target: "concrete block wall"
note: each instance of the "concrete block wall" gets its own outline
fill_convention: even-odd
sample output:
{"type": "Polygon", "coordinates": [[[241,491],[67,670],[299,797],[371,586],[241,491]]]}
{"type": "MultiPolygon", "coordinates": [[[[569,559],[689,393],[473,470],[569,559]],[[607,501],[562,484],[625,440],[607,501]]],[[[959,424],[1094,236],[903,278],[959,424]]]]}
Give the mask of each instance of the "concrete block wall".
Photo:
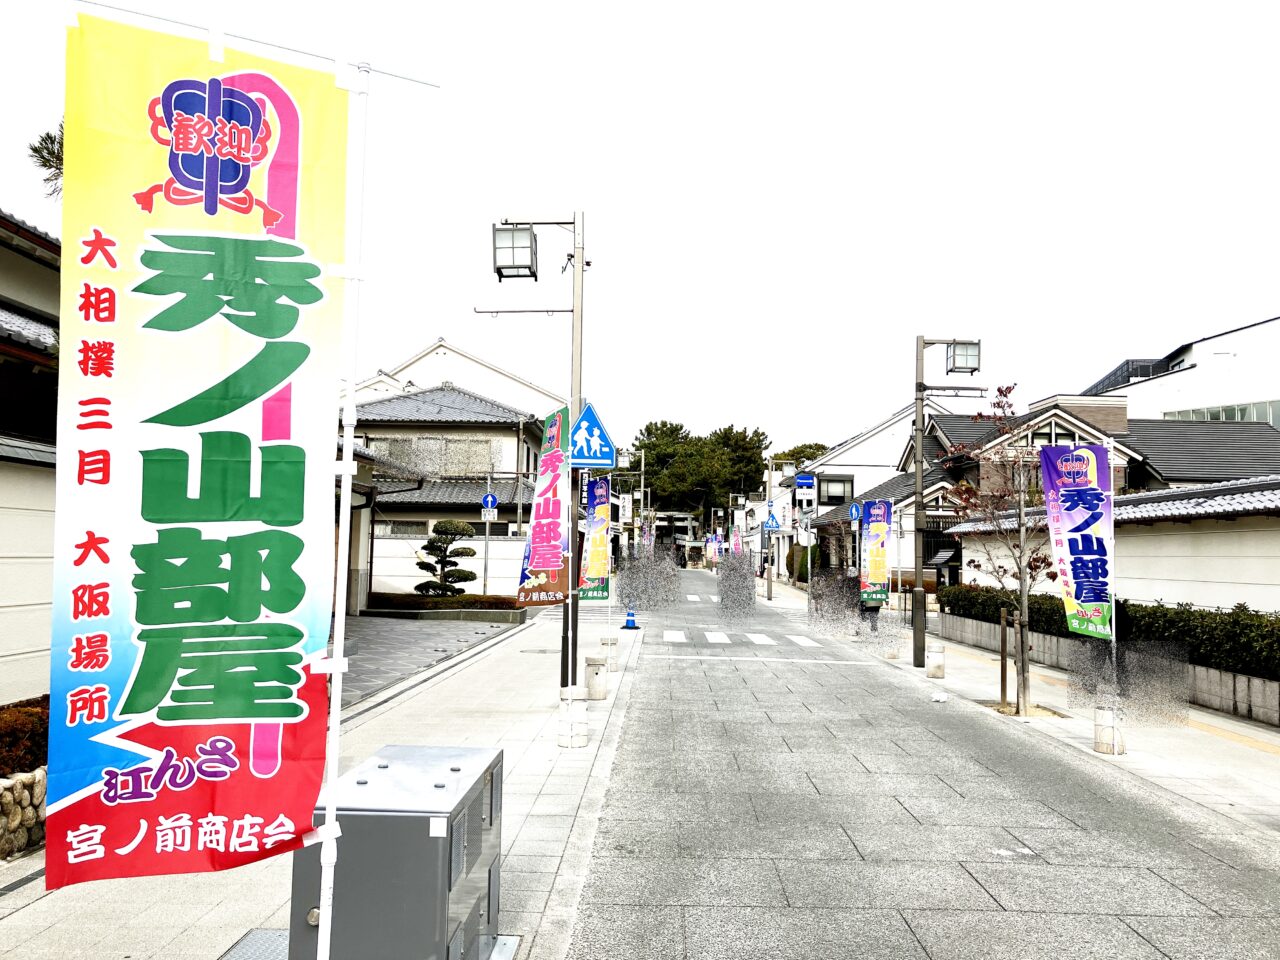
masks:
{"type": "MultiPolygon", "coordinates": [[[[1280,726],[1280,682],[1188,664],[1190,702],[1206,708],[1274,726],[1280,726]]],[[[943,638],[999,653],[999,625],[943,613],[939,631],[943,638]]],[[[1029,634],[1030,658],[1033,662],[1070,671],[1072,648],[1079,642],[1071,639],[1033,632],[1029,634]]],[[[1010,624],[1008,639],[1010,656],[1014,655],[1015,636],[1010,624]]]]}

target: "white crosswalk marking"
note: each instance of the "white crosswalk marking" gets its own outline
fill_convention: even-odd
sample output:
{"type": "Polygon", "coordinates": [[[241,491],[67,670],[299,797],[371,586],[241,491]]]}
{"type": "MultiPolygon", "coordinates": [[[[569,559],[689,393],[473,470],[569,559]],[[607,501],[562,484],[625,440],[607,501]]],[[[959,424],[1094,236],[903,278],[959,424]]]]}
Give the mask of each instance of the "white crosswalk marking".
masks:
{"type": "Polygon", "coordinates": [[[697,595],[686,595],[686,599],[691,602],[699,602],[701,598],[697,595]]]}
{"type": "Polygon", "coordinates": [[[790,640],[802,647],[820,647],[819,643],[809,638],[796,635],[786,635],[786,639],[790,640]]]}
{"type": "Polygon", "coordinates": [[[686,643],[687,639],[684,632],[676,630],[663,630],[663,643],[686,643]]]}
{"type": "Polygon", "coordinates": [[[776,641],[767,636],[767,635],[755,633],[746,634],[747,639],[756,644],[763,645],[776,645],[776,641]]]}
{"type": "Polygon", "coordinates": [[[711,595],[709,599],[714,603],[719,603],[720,599],[719,595],[711,595]]]}
{"type": "Polygon", "coordinates": [[[719,632],[707,632],[706,636],[708,643],[721,643],[726,644],[730,643],[729,637],[725,633],[719,632]]]}

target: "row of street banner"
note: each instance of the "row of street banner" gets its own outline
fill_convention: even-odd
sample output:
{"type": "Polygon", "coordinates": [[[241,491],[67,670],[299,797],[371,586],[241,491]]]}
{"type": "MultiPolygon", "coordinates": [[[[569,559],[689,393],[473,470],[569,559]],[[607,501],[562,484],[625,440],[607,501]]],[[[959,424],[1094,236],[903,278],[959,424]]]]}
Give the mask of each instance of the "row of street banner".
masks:
{"type": "Polygon", "coordinates": [[[1114,629],[1113,565],[1114,551],[1113,479],[1108,448],[1099,445],[1041,446],[1040,459],[1050,546],[1069,629],[1074,633],[1092,637],[1112,637],[1114,629]]]}
{"type": "Polygon", "coordinates": [[[348,96],[332,74],[226,49],[213,61],[209,41],[173,36],[82,14],[68,32],[59,385],[46,878],[49,889],[96,878],[222,870],[294,849],[309,830],[325,764],[327,676],[316,668],[325,655],[333,605],[335,416],[344,290],[329,265],[344,262],[348,96]]]}

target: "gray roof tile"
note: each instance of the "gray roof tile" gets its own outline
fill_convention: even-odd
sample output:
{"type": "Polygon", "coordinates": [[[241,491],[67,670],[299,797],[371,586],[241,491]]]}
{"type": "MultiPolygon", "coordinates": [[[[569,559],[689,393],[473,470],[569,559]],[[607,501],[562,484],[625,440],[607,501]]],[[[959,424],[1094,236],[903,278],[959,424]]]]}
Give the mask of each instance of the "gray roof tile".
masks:
{"type": "Polygon", "coordinates": [[[372,401],[358,405],[357,414],[359,423],[406,423],[429,424],[454,423],[486,423],[515,424],[522,419],[527,421],[535,419],[533,415],[513,408],[445,382],[439,386],[407,394],[372,401]]]}
{"type": "MultiPolygon", "coordinates": [[[[1114,501],[1114,516],[1117,524],[1154,522],[1164,520],[1187,520],[1213,518],[1224,518],[1263,514],[1280,516],[1280,474],[1186,487],[1182,487],[1117,496],[1114,501]]],[[[953,527],[950,532],[958,534],[983,532],[985,521],[970,521],[953,527]]],[[[1044,510],[1040,508],[1029,511],[1028,518],[1032,526],[1044,526],[1044,510]]],[[[1011,513],[1000,520],[1002,524],[1011,526],[1015,521],[1011,513]]]]}
{"type": "Polygon", "coordinates": [[[0,304],[0,336],[5,336],[27,346],[33,347],[45,353],[51,353],[58,341],[57,324],[16,308],[0,304]]]}
{"type": "MultiPolygon", "coordinates": [[[[481,499],[489,488],[483,479],[468,479],[450,480],[428,480],[421,490],[385,494],[378,497],[378,505],[430,506],[441,505],[460,505],[473,507],[479,512],[481,499]]],[[[491,491],[498,496],[500,508],[517,502],[515,480],[494,480],[491,491]]],[[[534,486],[526,481],[524,485],[523,502],[527,505],[533,501],[534,486]]]]}
{"type": "Polygon", "coordinates": [[[1131,419],[1128,423],[1128,433],[1115,435],[1118,441],[1142,453],[1146,464],[1167,482],[1210,482],[1280,474],[1280,433],[1268,424],[1259,422],[1160,420],[1131,419]]]}

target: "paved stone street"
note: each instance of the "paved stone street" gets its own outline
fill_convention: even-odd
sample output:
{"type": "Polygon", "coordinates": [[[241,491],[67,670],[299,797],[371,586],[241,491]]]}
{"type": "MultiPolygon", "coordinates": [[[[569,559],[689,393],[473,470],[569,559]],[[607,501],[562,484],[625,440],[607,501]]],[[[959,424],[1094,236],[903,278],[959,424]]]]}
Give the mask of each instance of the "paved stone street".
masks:
{"type": "Polygon", "coordinates": [[[343,706],[349,706],[366,698],[408,676],[452,657],[510,626],[504,623],[403,619],[364,616],[346,618],[346,634],[350,668],[344,679],[343,706]]]}
{"type": "Polygon", "coordinates": [[[749,626],[728,626],[719,619],[714,575],[687,570],[680,608],[650,619],[634,670],[620,739],[568,956],[576,958],[773,958],[839,956],[899,958],[1280,958],[1280,837],[1252,830],[963,700],[931,703],[929,682],[878,661],[869,650],[805,633],[794,612],[759,609],[749,626]]]}
{"type": "MultiPolygon", "coordinates": [[[[590,743],[575,751],[556,747],[559,619],[553,612],[344,711],[343,770],[390,742],[499,746],[505,751],[501,933],[520,936],[517,960],[875,957],[884,958],[1163,958],[1251,960],[1280,957],[1280,835],[1232,819],[1028,726],[958,698],[930,702],[940,685],[879,659],[883,641],[870,648],[807,631],[802,596],[780,585],[747,625],[722,623],[714,575],[686,570],[679,608],[646,618],[642,642],[623,632],[609,700],[589,703],[590,743]]],[[[0,960],[220,960],[250,931],[285,929],[291,904],[287,856],[223,873],[102,881],[44,893],[38,855],[0,865],[0,960]]],[[[598,605],[582,612],[584,654],[618,624],[598,605]]]]}

